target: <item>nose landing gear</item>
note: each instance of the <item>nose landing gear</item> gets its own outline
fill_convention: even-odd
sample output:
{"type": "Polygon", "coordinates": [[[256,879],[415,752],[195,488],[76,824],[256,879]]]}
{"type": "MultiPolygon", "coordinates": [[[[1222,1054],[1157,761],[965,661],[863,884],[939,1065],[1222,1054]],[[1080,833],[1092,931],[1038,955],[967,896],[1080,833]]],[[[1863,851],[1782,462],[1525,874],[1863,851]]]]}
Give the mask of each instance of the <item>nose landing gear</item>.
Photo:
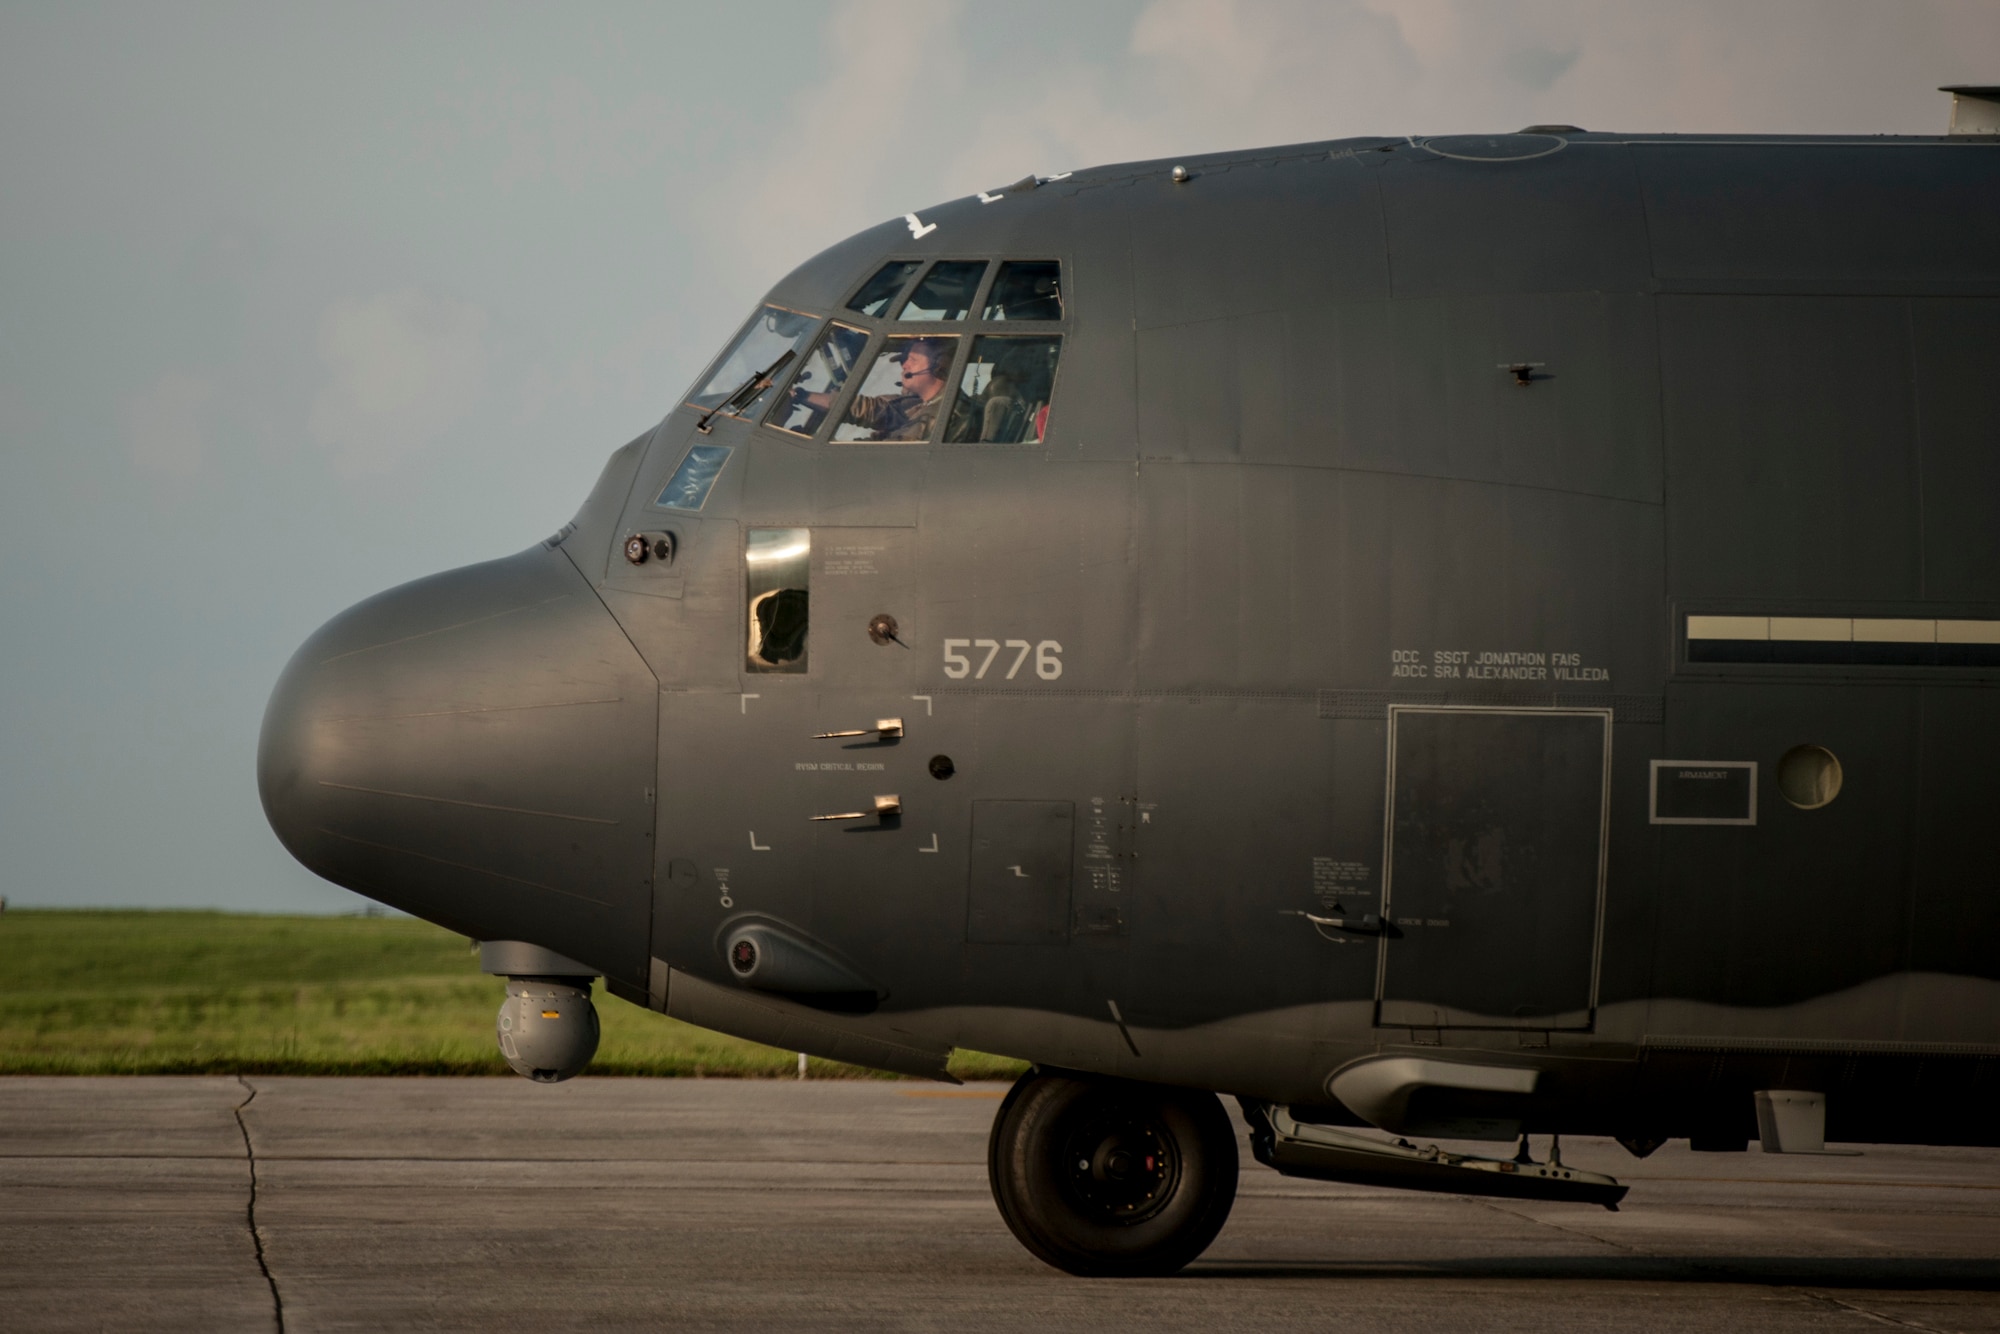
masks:
{"type": "Polygon", "coordinates": [[[1201,1254],[1219,1233],[1233,1204],[1238,1175],[1237,1142],[1228,1117],[1213,1094],[1131,1082],[1032,1071],[1018,1080],[999,1109],[989,1143],[989,1177],[996,1202],[1010,1229],[1030,1252],[1055,1267],[1083,1276],[1139,1276],[1173,1273],[1201,1254]]]}

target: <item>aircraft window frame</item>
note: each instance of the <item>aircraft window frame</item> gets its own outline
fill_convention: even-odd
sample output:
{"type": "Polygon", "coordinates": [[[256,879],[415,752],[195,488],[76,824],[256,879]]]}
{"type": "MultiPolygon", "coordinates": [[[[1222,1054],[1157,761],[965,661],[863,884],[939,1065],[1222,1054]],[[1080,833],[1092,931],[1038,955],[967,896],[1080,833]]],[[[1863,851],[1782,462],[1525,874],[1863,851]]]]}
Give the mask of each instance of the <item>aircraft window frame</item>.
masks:
{"type": "MultiPolygon", "coordinates": [[[[986,336],[1058,337],[1066,343],[1074,331],[1074,294],[1070,289],[1074,266],[1066,252],[1024,252],[1011,249],[1003,252],[891,253],[877,258],[849,289],[849,304],[878,273],[891,264],[915,264],[887,309],[899,315],[864,315],[845,304],[820,323],[801,355],[808,358],[833,324],[866,330],[870,339],[826,414],[810,436],[782,427],[776,420],[786,395],[765,410],[759,423],[793,445],[830,446],[945,447],[952,414],[949,404],[939,415],[927,438],[921,441],[835,440],[834,436],[889,340],[928,337],[950,338],[954,345],[946,373],[947,393],[955,396],[974,342],[986,336]],[[986,320],[983,312],[1003,268],[1010,262],[1056,263],[1063,292],[1061,317],[1049,320],[986,320]],[[963,320],[900,320],[900,311],[935,264],[947,262],[983,263],[985,269],[963,320]]],[[[1047,444],[1046,429],[1042,442],[1025,441],[1010,445],[993,442],[970,442],[949,447],[1036,448],[1047,444]]],[[[1064,379],[1060,359],[1051,387],[1049,406],[1052,410],[1064,379]]],[[[787,381],[804,370],[787,368],[787,381]]]]}
{"type": "Polygon", "coordinates": [[[974,296],[974,302],[968,313],[968,318],[962,322],[970,333],[972,326],[987,324],[983,312],[998,274],[1008,261],[1007,256],[993,256],[988,259],[987,266],[974,296]]]}
{"type": "Polygon", "coordinates": [[[1019,253],[966,253],[916,256],[890,254],[872,268],[852,289],[856,297],[871,279],[889,264],[914,263],[917,267],[885,310],[899,312],[895,315],[865,315],[846,304],[835,317],[846,322],[865,322],[869,328],[899,333],[935,329],[940,332],[969,333],[974,326],[987,325],[999,330],[1026,325],[1036,330],[1053,329],[1068,330],[1072,322],[1072,294],[1068,285],[1074,266],[1067,257],[1045,251],[1030,259],[1019,253]],[[1062,295],[1062,315],[1052,320],[986,320],[984,310],[1002,268],[1016,262],[1057,264],[1062,295]],[[960,320],[902,320],[899,313],[934,265],[947,262],[984,263],[985,269],[966,317],[960,320]]]}
{"type": "Polygon", "coordinates": [[[815,336],[786,381],[784,390],[766,413],[763,424],[794,440],[815,440],[828,431],[828,423],[838,421],[856,381],[855,369],[873,366],[872,356],[879,335],[856,320],[828,319],[815,336]],[[860,348],[849,371],[833,389],[832,399],[810,431],[801,432],[784,425],[779,419],[788,412],[792,395],[799,379],[811,369],[813,355],[832,337],[836,328],[861,335],[860,348]]]}
{"type": "Polygon", "coordinates": [[[794,343],[791,360],[797,360],[800,347],[809,346],[822,331],[827,320],[823,315],[770,301],[761,301],[726,343],[721,351],[683,395],[681,405],[696,412],[753,421],[768,409],[760,405],[769,388],[757,395],[739,411],[720,411],[728,401],[727,396],[712,405],[698,401],[698,395],[706,390],[725,365],[741,348],[753,328],[767,311],[777,311],[799,317],[809,322],[805,336],[794,343]]]}

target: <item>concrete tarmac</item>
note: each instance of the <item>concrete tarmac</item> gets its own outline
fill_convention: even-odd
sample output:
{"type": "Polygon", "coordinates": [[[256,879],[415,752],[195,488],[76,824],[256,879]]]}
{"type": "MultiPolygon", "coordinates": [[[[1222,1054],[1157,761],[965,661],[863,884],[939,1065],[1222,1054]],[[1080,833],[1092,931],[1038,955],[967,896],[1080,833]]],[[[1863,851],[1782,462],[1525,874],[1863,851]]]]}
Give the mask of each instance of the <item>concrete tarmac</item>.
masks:
{"type": "Polygon", "coordinates": [[[1244,1158],[1242,1186],[1232,1219],[1206,1257],[1177,1278],[1141,1281],[1079,1281],[1042,1266],[1017,1245],[996,1214],[983,1176],[985,1136],[1002,1089],[908,1083],[590,1079],[549,1088],[511,1079],[0,1078],[0,1330],[623,1330],[627,1329],[1106,1330],[2000,1330],[2000,1151],[1871,1147],[1860,1157],[1691,1154],[1678,1142],[1639,1162],[1608,1141],[1566,1141],[1565,1160],[1632,1183],[1621,1212],[1288,1181],[1244,1158]]]}

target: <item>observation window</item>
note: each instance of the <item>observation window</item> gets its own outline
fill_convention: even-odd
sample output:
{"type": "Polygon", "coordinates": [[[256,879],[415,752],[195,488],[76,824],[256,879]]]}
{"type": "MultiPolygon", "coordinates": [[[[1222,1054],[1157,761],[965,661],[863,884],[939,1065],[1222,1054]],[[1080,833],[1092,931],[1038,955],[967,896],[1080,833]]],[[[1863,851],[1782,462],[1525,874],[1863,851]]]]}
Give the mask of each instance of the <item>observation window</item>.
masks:
{"type": "Polygon", "coordinates": [[[745,556],[747,625],[746,668],[749,672],[798,674],[807,671],[807,639],[809,616],[810,530],[805,528],[752,529],[747,532],[745,556]]]}
{"type": "Polygon", "coordinates": [[[920,267],[920,260],[890,261],[876,272],[847,305],[846,309],[870,316],[881,316],[903,287],[910,275],[920,267]]]}
{"type": "Polygon", "coordinates": [[[834,431],[834,442],[927,443],[947,399],[948,376],[957,338],[953,336],[893,336],[886,341],[834,431]]]}
{"type": "Polygon", "coordinates": [[[691,447],[655,502],[657,506],[695,511],[702,509],[717,477],[729,458],[732,449],[726,446],[697,444],[691,447]]]}
{"type": "Polygon", "coordinates": [[[983,307],[982,318],[986,320],[1056,320],[1062,318],[1063,308],[1059,261],[1009,261],[1001,265],[983,307]]]}
{"type": "Polygon", "coordinates": [[[708,411],[748,417],[771,393],[771,385],[795,357],[817,323],[817,318],[774,306],[763,306],[722,355],[703,384],[687,401],[693,406],[708,411]]]}
{"type": "Polygon", "coordinates": [[[1044,439],[1050,399],[1060,352],[1061,337],[978,336],[961,375],[945,437],[946,443],[1039,443],[1044,439]]]}
{"type": "Polygon", "coordinates": [[[899,320],[950,321],[964,320],[970,311],[986,266],[985,261],[939,261],[933,265],[914,291],[898,316],[899,320]]]}
{"type": "Polygon", "coordinates": [[[1825,747],[1809,744],[1793,747],[1778,760],[1776,779],[1781,795],[1796,808],[1811,810],[1826,806],[1838,796],[1843,783],[1843,769],[1837,757],[1825,747]]]}
{"type": "Polygon", "coordinates": [[[809,436],[817,432],[837,396],[860,359],[868,339],[868,331],[834,322],[828,326],[798,369],[786,393],[773,410],[770,424],[786,431],[809,436]]]}

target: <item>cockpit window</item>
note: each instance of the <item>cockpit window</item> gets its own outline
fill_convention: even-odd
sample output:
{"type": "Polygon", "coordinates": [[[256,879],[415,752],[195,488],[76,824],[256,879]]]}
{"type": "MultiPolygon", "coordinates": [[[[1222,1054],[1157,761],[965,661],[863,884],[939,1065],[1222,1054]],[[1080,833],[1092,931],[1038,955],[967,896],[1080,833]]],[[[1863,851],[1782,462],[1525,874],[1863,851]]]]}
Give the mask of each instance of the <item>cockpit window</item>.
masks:
{"type": "Polygon", "coordinates": [[[939,261],[929,270],[899,314],[899,320],[956,321],[965,319],[970,311],[986,266],[985,261],[939,261]]]}
{"type": "Polygon", "coordinates": [[[1063,317],[1059,261],[1009,261],[1001,265],[984,305],[982,317],[987,320],[1055,320],[1063,317]]]}
{"type": "Polygon", "coordinates": [[[760,377],[772,381],[797,354],[817,322],[816,318],[775,306],[762,307],[726,351],[699,390],[687,399],[692,406],[711,412],[720,410],[733,415],[750,416],[772,392],[770,383],[758,384],[760,377]]]}
{"type": "Polygon", "coordinates": [[[655,502],[656,506],[694,511],[702,509],[717,477],[731,454],[730,447],[698,444],[691,447],[655,502]]]}
{"type": "Polygon", "coordinates": [[[1044,438],[1050,399],[1060,350],[1061,337],[983,336],[976,339],[962,374],[945,435],[945,443],[1039,444],[1044,438]]]}
{"type": "Polygon", "coordinates": [[[807,636],[809,616],[810,530],[803,528],[752,529],[747,532],[745,555],[747,628],[746,669],[751,672],[804,673],[807,669],[807,636]]]}
{"type": "Polygon", "coordinates": [[[816,432],[862,354],[869,336],[866,330],[837,323],[830,324],[799,368],[786,393],[774,407],[769,424],[786,431],[809,436],[816,432]]]}
{"type": "Polygon", "coordinates": [[[855,395],[845,409],[832,437],[835,442],[872,442],[927,443],[947,397],[946,388],[957,337],[933,335],[889,337],[855,395]]]}
{"type": "Polygon", "coordinates": [[[909,278],[920,265],[920,260],[890,261],[876,272],[847,305],[847,309],[869,316],[881,316],[909,278]]]}

